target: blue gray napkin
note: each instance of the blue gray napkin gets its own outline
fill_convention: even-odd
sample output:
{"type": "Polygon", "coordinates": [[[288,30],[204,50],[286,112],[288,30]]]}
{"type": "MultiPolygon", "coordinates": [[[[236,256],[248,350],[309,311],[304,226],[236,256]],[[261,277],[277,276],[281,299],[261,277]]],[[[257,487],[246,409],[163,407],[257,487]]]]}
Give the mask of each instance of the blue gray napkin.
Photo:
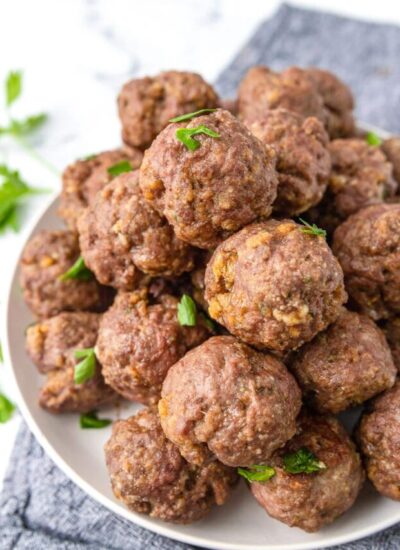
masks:
{"type": "MultiPolygon", "coordinates": [[[[274,17],[263,23],[252,38],[218,79],[217,88],[223,97],[234,96],[237,84],[248,68],[255,64],[265,64],[277,69],[296,64],[304,66],[313,65],[332,70],[350,84],[357,99],[357,115],[359,119],[395,132],[400,132],[400,28],[390,25],[373,24],[283,5],[274,17]]],[[[18,435],[0,499],[0,550],[189,550],[189,546],[163,538],[117,517],[87,496],[64,475],[45,454],[24,424],[18,435]]],[[[400,525],[363,540],[339,548],[343,550],[400,550],[400,525]]]]}

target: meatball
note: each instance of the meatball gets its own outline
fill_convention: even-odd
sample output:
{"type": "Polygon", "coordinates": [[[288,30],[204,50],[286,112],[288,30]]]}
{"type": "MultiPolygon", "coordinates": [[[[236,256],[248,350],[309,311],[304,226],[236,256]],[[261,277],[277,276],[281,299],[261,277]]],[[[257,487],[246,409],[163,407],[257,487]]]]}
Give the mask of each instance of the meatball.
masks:
{"type": "Polygon", "coordinates": [[[338,139],[331,142],[329,146],[332,162],[332,172],[329,179],[328,189],[323,200],[318,207],[318,213],[316,217],[318,224],[331,232],[344,220],[364,207],[374,204],[382,203],[386,199],[395,195],[398,186],[392,176],[392,165],[388,162],[380,149],[369,145],[362,139],[338,139]]]}
{"type": "Polygon", "coordinates": [[[392,317],[383,323],[382,328],[384,332],[391,351],[392,356],[394,363],[400,373],[400,317],[392,317]]]}
{"type": "Polygon", "coordinates": [[[400,184],[400,137],[393,137],[383,141],[381,148],[387,159],[391,163],[393,167],[393,175],[396,181],[400,184]]]}
{"type": "Polygon", "coordinates": [[[118,98],[118,106],[122,127],[122,135],[123,141],[131,146],[145,149],[150,146],[155,137],[166,127],[171,118],[203,109],[217,107],[219,99],[212,87],[198,74],[189,72],[165,71],[154,77],[146,77],[129,81],[123,87],[118,98]]]}
{"type": "Polygon", "coordinates": [[[306,70],[323,100],[325,112],[325,123],[327,131],[332,139],[346,137],[354,135],[356,129],[353,115],[354,101],[350,88],[343,83],[337,76],[328,71],[316,68],[311,68],[306,70]]]}
{"type": "Polygon", "coordinates": [[[185,459],[194,464],[202,464],[215,457],[227,466],[247,466],[269,458],[272,453],[286,442],[295,433],[295,420],[301,405],[301,393],[295,381],[282,362],[271,355],[258,352],[230,336],[215,336],[189,352],[170,368],[163,384],[159,409],[162,426],[167,437],[178,446],[185,459]]]}
{"type": "Polygon", "coordinates": [[[331,523],[350,508],[354,503],[364,482],[364,474],[359,456],[353,443],[337,419],[329,416],[312,416],[304,412],[299,419],[296,435],[281,449],[272,456],[268,463],[275,471],[275,475],[267,482],[252,482],[251,487],[252,494],[269,515],[290,526],[298,527],[308,532],[314,532],[331,523]],[[303,449],[310,451],[319,462],[320,470],[313,473],[291,473],[285,466],[284,457],[303,449]]]}
{"type": "Polygon", "coordinates": [[[322,98],[307,71],[296,67],[291,67],[279,73],[275,72],[265,66],[255,66],[249,70],[239,85],[238,94],[238,105],[239,117],[246,121],[256,120],[263,117],[266,111],[281,108],[297,113],[304,117],[314,116],[325,124],[326,115],[322,98]]]}
{"type": "Polygon", "coordinates": [[[269,217],[275,199],[278,180],[275,168],[275,152],[271,149],[267,148],[255,137],[229,112],[219,109],[211,114],[195,118],[188,122],[172,124],[162,131],[145,154],[140,171],[140,184],[145,197],[158,212],[164,215],[174,228],[177,237],[195,246],[206,249],[212,248],[230,234],[258,218],[269,217]],[[196,136],[199,146],[195,151],[190,150],[178,140],[176,134],[178,129],[201,127],[217,133],[220,137],[211,137],[205,134],[196,136]]]}
{"type": "Polygon", "coordinates": [[[145,288],[135,292],[126,292],[118,294],[112,306],[104,315],[101,322],[97,344],[97,355],[103,367],[103,373],[107,383],[127,399],[147,404],[157,402],[160,396],[161,386],[169,368],[185,354],[187,350],[203,342],[210,334],[209,330],[199,318],[197,325],[193,327],[179,325],[177,314],[178,298],[168,294],[162,294],[155,300],[151,301],[145,288]]]}
{"type": "Polygon", "coordinates": [[[368,317],[344,309],[337,320],[324,331],[320,333],[310,342],[301,348],[291,365],[291,369],[302,389],[304,398],[310,402],[318,411],[336,414],[352,406],[357,405],[393,386],[396,376],[396,371],[388,345],[381,330],[368,317]]]}
{"type": "Polygon", "coordinates": [[[260,118],[249,124],[249,130],[265,144],[274,148],[277,154],[276,168],[279,182],[277,198],[273,206],[275,211],[290,216],[302,213],[319,202],[322,198],[327,185],[331,167],[330,156],[327,149],[328,143],[328,137],[322,124],[314,117],[303,118],[298,114],[282,109],[269,110],[260,118]]]}
{"type": "Polygon", "coordinates": [[[93,203],[81,216],[78,223],[81,251],[86,264],[94,273],[101,283],[125,290],[131,290],[135,287],[140,277],[140,270],[151,275],[176,276],[193,268],[194,251],[185,243],[176,238],[172,227],[143,198],[139,185],[138,170],[120,175],[98,193],[93,203]]]}
{"type": "Polygon", "coordinates": [[[400,501],[400,380],[397,380],[395,386],[373,400],[362,417],[357,432],[357,437],[369,480],[381,494],[392,499],[400,501]]]}
{"type": "Polygon", "coordinates": [[[67,224],[71,230],[76,230],[78,220],[80,215],[86,207],[92,203],[98,191],[111,181],[112,175],[108,172],[108,168],[123,161],[128,161],[133,169],[137,169],[141,164],[143,153],[133,148],[124,147],[124,148],[103,152],[84,159],[78,160],[65,169],[62,176],[62,189],[58,214],[67,224]]]}
{"type": "Polygon", "coordinates": [[[210,316],[226,327],[233,334],[247,343],[255,346],[283,352],[298,348],[326,327],[337,318],[347,297],[343,285],[343,274],[339,264],[331,252],[323,237],[307,233],[308,229],[290,220],[270,220],[248,226],[225,241],[216,249],[206,269],[206,289],[205,296],[208,303],[210,316]]]}
{"type": "Polygon", "coordinates": [[[226,501],[237,479],[235,470],[215,461],[199,467],[188,463],[181,456],[177,447],[167,440],[162,430],[156,410],[144,409],[128,419],[114,422],[112,435],[105,446],[106,462],[115,496],[133,511],[166,521],[186,524],[201,519],[209,513],[214,504],[221,505],[226,501]]]}
{"type": "Polygon", "coordinates": [[[353,215],[335,230],[333,242],[333,250],[343,269],[346,288],[354,304],[360,310],[375,320],[383,319],[400,313],[400,204],[381,204],[368,207],[353,215]]]}
{"type": "Polygon", "coordinates": [[[63,368],[69,365],[75,365],[75,360],[74,353],[76,349],[85,349],[94,347],[97,339],[98,330],[100,319],[100,315],[95,313],[81,312],[63,312],[53,317],[32,325],[27,329],[26,340],[26,346],[28,354],[41,373],[45,373],[57,368],[63,368]]]}
{"type": "Polygon", "coordinates": [[[21,260],[20,284],[22,288],[25,301],[34,314],[40,318],[47,318],[53,316],[62,311],[81,311],[85,310],[100,311],[106,309],[111,297],[109,290],[100,286],[94,278],[87,280],[73,279],[63,280],[59,278],[70,269],[80,255],[77,235],[69,231],[41,231],[32,238],[25,247],[21,260]]]}
{"type": "Polygon", "coordinates": [[[115,402],[117,397],[115,393],[110,387],[105,384],[101,371],[101,367],[97,362],[96,366],[95,375],[84,383],[78,384],[74,383],[74,366],[68,363],[64,367],[55,369],[48,371],[46,381],[40,391],[39,399],[39,403],[41,407],[52,413],[86,413],[98,408],[115,402]]]}

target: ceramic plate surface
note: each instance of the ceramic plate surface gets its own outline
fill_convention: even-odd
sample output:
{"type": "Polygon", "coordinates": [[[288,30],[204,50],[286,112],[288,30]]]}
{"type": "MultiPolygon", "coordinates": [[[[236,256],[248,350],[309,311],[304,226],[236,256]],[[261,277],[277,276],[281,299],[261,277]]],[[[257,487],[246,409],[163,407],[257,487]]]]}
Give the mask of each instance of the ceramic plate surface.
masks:
{"type": "MultiPolygon", "coordinates": [[[[307,550],[336,545],[361,538],[383,529],[400,521],[400,504],[380,496],[367,484],[354,507],[332,525],[315,534],[307,534],[296,528],[290,528],[268,517],[251,496],[244,483],[240,484],[226,505],[215,508],[208,518],[188,526],[178,526],[161,522],[129,511],[115,499],[111,490],[105,465],[103,447],[111,432],[110,428],[99,430],[80,430],[77,415],[66,415],[54,416],[41,410],[37,402],[38,392],[42,379],[24,351],[24,332],[27,325],[32,322],[32,317],[23,302],[18,281],[18,266],[16,266],[10,285],[6,310],[5,334],[2,338],[5,354],[12,369],[19,396],[19,407],[30,428],[40,443],[61,470],[89,495],[110,510],[130,521],[170,538],[206,548],[233,550],[307,550]]],[[[57,199],[54,199],[33,226],[31,235],[44,228],[51,229],[60,228],[60,220],[56,217],[57,199]]],[[[119,414],[122,418],[127,417],[138,408],[133,405],[122,405],[119,414]]],[[[116,410],[102,411],[102,416],[116,415],[116,410]]],[[[352,424],[354,419],[347,415],[346,422],[352,424]]]]}

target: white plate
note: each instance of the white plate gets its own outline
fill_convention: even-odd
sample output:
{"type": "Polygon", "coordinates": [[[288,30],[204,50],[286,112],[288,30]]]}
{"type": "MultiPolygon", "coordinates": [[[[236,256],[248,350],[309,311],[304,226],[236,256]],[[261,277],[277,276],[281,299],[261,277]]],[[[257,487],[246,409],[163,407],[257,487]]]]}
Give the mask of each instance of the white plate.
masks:
{"type": "MultiPolygon", "coordinates": [[[[24,351],[24,329],[33,320],[23,302],[18,281],[18,266],[16,266],[10,285],[6,310],[6,336],[2,338],[5,354],[12,369],[19,395],[19,407],[30,428],[42,446],[58,466],[62,470],[89,495],[110,510],[130,521],[170,538],[206,548],[238,550],[307,550],[340,544],[366,536],[392,525],[400,521],[400,504],[380,496],[367,485],[353,508],[332,525],[315,534],[307,534],[296,528],[292,529],[279,522],[269,518],[250,495],[244,483],[240,484],[227,504],[214,509],[208,518],[188,526],[179,526],[168,524],[131,512],[115,499],[110,487],[103,454],[103,446],[110,434],[110,428],[99,430],[80,430],[77,415],[54,416],[41,410],[37,403],[38,390],[42,379],[24,351]]],[[[56,200],[53,200],[32,228],[31,234],[45,228],[53,229],[61,226],[56,216],[56,200]]],[[[120,411],[122,417],[127,417],[135,410],[135,406],[128,405],[120,411]]],[[[108,416],[111,411],[106,411],[103,416],[108,416]]]]}

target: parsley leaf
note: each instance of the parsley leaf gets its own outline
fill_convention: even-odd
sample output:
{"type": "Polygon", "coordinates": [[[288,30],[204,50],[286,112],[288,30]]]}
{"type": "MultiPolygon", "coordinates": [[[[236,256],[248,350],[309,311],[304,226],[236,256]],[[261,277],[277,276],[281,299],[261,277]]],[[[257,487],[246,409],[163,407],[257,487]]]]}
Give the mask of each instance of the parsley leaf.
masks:
{"type": "Polygon", "coordinates": [[[8,133],[16,137],[22,137],[30,134],[38,129],[47,121],[48,117],[45,113],[41,113],[37,115],[33,115],[21,120],[11,120],[10,125],[6,128],[3,129],[3,133],[8,133]]]}
{"type": "Polygon", "coordinates": [[[8,398],[3,394],[0,394],[0,423],[6,423],[11,418],[15,408],[14,404],[10,402],[8,398]]]}
{"type": "Polygon", "coordinates": [[[60,275],[59,280],[64,281],[71,279],[75,279],[83,281],[88,281],[93,278],[93,274],[86,266],[82,257],[83,256],[79,256],[78,258],[68,271],[67,270],[64,274],[60,275]]]}
{"type": "Polygon", "coordinates": [[[180,122],[190,120],[193,118],[203,115],[203,114],[215,112],[218,109],[214,108],[206,108],[200,110],[182,115],[169,119],[169,122],[180,122]]]}
{"type": "Polygon", "coordinates": [[[306,474],[317,472],[321,470],[326,469],[326,465],[321,461],[307,448],[304,447],[295,452],[286,454],[283,458],[284,469],[290,473],[296,474],[303,473],[308,473],[306,474]]]}
{"type": "Polygon", "coordinates": [[[277,473],[273,467],[266,465],[253,465],[248,468],[238,468],[238,474],[245,478],[248,482],[262,482],[270,480],[277,473]]]}
{"type": "Polygon", "coordinates": [[[197,150],[200,147],[201,143],[192,137],[196,135],[203,134],[215,138],[221,138],[220,134],[210,129],[205,125],[201,125],[194,128],[180,128],[176,130],[176,138],[181,142],[191,151],[197,150]]]}
{"type": "Polygon", "coordinates": [[[96,365],[96,356],[93,348],[88,348],[84,349],[79,349],[75,350],[74,355],[76,359],[83,359],[75,365],[74,372],[74,380],[75,384],[81,384],[91,379],[95,375],[96,365]]]}
{"type": "Polygon", "coordinates": [[[123,160],[107,168],[107,171],[113,178],[123,173],[129,172],[133,170],[133,168],[130,162],[126,160],[123,160]]]}
{"type": "Polygon", "coordinates": [[[17,231],[19,227],[18,218],[18,208],[21,203],[26,197],[45,192],[45,190],[32,188],[22,179],[19,172],[11,169],[5,165],[0,165],[0,178],[2,178],[2,183],[0,186],[0,233],[9,227],[15,231],[17,231]]]}
{"type": "Polygon", "coordinates": [[[310,224],[306,221],[301,218],[299,218],[300,222],[305,226],[300,229],[303,233],[312,235],[317,236],[321,236],[325,238],[327,234],[326,230],[323,229],[318,227],[317,225],[313,223],[312,225],[310,224]]]}
{"type": "Polygon", "coordinates": [[[98,419],[96,410],[80,416],[80,427],[83,429],[99,429],[107,426],[111,424],[113,420],[107,419],[98,419]]]}
{"type": "Polygon", "coordinates": [[[17,100],[21,93],[22,89],[22,71],[11,71],[7,76],[5,84],[6,102],[8,108],[13,102],[17,100]]]}
{"type": "Polygon", "coordinates": [[[368,132],[365,138],[368,145],[373,146],[379,146],[382,144],[382,140],[378,135],[373,132],[368,132]]]}
{"type": "Polygon", "coordinates": [[[178,308],[177,315],[180,326],[195,326],[197,319],[197,308],[195,302],[189,295],[185,294],[181,298],[179,305],[178,303],[178,308]]]}

